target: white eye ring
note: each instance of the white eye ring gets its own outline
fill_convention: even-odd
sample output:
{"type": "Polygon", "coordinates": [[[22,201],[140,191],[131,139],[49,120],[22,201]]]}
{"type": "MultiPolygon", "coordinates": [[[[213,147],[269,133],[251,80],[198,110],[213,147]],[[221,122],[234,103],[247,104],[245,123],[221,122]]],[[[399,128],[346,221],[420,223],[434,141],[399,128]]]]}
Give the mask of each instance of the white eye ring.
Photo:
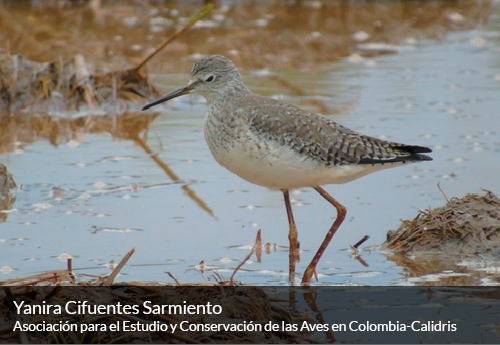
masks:
{"type": "Polygon", "coordinates": [[[207,82],[213,82],[211,81],[215,80],[215,76],[214,75],[210,75],[204,80],[207,82]]]}

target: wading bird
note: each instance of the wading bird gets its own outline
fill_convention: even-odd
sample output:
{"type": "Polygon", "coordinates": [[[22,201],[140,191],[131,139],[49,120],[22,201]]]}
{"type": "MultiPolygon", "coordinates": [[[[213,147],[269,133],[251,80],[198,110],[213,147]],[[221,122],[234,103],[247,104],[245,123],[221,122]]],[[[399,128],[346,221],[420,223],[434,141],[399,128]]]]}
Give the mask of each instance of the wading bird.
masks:
{"type": "Polygon", "coordinates": [[[326,117],[305,111],[298,107],[252,93],[244,84],[240,73],[230,60],[222,56],[207,56],[194,64],[188,85],[173,92],[162,98],[143,107],[143,111],[177,97],[191,93],[198,93],[207,100],[207,113],[204,125],[205,138],[216,161],[233,173],[252,183],[276,190],[281,190],[283,194],[289,223],[290,258],[289,267],[289,280],[293,284],[295,277],[295,265],[298,254],[298,237],[289,197],[289,190],[310,186],[337,209],[337,217],[303,275],[302,284],[309,285],[321,257],[346,215],[346,208],[327,193],[320,185],[345,183],[379,170],[415,162],[433,160],[425,154],[431,152],[430,148],[386,141],[363,135],[338,124],[326,117]]]}

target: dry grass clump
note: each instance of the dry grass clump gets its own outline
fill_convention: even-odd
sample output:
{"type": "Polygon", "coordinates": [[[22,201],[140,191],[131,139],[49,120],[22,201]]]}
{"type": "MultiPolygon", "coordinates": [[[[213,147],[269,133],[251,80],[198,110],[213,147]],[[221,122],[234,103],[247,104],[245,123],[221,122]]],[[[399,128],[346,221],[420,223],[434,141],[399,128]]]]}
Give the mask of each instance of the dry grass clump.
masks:
{"type": "Polygon", "coordinates": [[[464,197],[450,199],[445,206],[430,210],[420,211],[416,218],[412,220],[404,220],[398,230],[387,233],[387,239],[383,246],[389,249],[403,253],[426,252],[443,252],[451,254],[475,255],[482,254],[498,255],[500,246],[500,200],[491,191],[485,191],[485,195],[468,194],[464,197]]]}
{"type": "Polygon", "coordinates": [[[138,104],[150,97],[156,97],[160,94],[156,89],[140,71],[132,69],[103,73],[91,71],[89,66],[82,55],[76,55],[70,60],[59,59],[55,61],[39,63],[22,56],[3,53],[0,57],[0,100],[1,98],[0,113],[16,112],[22,109],[29,109],[35,105],[38,112],[74,111],[86,109],[90,110],[107,105],[111,106],[120,113],[128,109],[128,104],[133,103],[138,104]],[[118,106],[118,101],[122,103],[118,106]]]}

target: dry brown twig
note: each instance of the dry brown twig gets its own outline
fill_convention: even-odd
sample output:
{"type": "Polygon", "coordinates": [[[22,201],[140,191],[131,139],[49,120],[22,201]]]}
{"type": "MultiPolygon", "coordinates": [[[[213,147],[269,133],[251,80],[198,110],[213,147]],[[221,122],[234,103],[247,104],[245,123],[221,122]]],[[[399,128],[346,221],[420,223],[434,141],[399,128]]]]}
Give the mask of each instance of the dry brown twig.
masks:
{"type": "Polygon", "coordinates": [[[368,235],[364,235],[357,243],[352,246],[353,248],[358,249],[360,245],[367,241],[369,238],[369,236],[368,235]]]}
{"type": "Polygon", "coordinates": [[[181,285],[177,279],[175,278],[171,272],[166,272],[167,274],[168,275],[174,280],[177,285],[181,285]]]}
{"type": "Polygon", "coordinates": [[[108,285],[112,285],[114,281],[114,280],[125,265],[133,254],[135,253],[135,248],[132,248],[122,259],[119,264],[115,267],[111,274],[107,276],[102,279],[103,284],[108,285]]]}
{"type": "Polygon", "coordinates": [[[257,262],[261,263],[262,249],[261,230],[259,230],[257,234],[257,235],[255,243],[255,251],[257,262]]]}
{"type": "Polygon", "coordinates": [[[234,277],[238,270],[248,261],[255,251],[256,247],[259,242],[261,246],[261,229],[259,229],[257,233],[256,240],[253,245],[250,251],[244,259],[238,265],[233,272],[230,278],[230,286],[234,285],[234,277]]]}
{"type": "Polygon", "coordinates": [[[449,199],[441,187],[439,182],[438,181],[437,186],[438,188],[443,195],[446,201],[449,202],[449,199]]]}
{"type": "Polygon", "coordinates": [[[165,47],[179,36],[190,29],[196,22],[204,16],[211,12],[215,8],[214,4],[209,4],[204,7],[192,17],[190,18],[189,22],[169,37],[163,42],[150,54],[139,63],[133,70],[135,73],[139,70],[165,47]]]}

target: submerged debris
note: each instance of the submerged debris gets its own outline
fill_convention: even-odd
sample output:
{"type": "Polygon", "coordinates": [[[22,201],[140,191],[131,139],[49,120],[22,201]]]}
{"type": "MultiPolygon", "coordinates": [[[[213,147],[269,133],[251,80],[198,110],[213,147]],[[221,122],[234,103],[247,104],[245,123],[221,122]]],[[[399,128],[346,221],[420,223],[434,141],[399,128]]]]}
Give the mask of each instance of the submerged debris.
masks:
{"type": "Polygon", "coordinates": [[[431,210],[421,211],[414,220],[404,220],[398,230],[388,232],[386,241],[383,245],[387,248],[404,254],[422,252],[443,252],[449,254],[474,255],[488,254],[494,256],[498,256],[500,247],[500,200],[491,191],[485,191],[485,195],[468,194],[464,197],[450,199],[445,206],[431,210]]]}

